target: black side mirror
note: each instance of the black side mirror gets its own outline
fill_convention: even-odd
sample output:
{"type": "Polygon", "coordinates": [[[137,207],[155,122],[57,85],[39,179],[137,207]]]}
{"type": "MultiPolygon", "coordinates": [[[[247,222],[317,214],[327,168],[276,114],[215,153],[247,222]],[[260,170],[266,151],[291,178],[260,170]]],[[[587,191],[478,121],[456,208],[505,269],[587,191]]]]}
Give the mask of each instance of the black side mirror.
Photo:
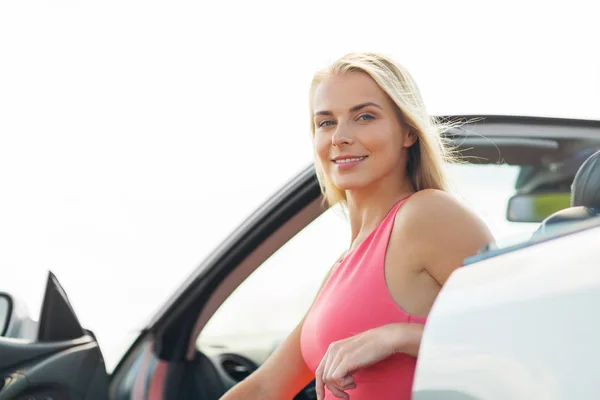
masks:
{"type": "Polygon", "coordinates": [[[13,301],[11,296],[6,293],[0,292],[0,336],[5,336],[8,330],[10,323],[13,310],[13,301]]]}
{"type": "Polygon", "coordinates": [[[4,292],[0,292],[0,337],[5,337],[26,339],[33,340],[37,332],[37,322],[32,320],[29,316],[28,310],[24,302],[10,293],[4,292]]]}

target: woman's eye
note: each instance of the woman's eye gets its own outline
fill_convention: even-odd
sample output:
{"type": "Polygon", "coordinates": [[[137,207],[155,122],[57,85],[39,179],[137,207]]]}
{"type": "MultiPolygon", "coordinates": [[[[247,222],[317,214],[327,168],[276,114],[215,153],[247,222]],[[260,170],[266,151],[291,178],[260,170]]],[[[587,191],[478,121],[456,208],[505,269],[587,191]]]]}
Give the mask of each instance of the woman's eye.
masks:
{"type": "Polygon", "coordinates": [[[369,114],[363,114],[359,116],[358,119],[364,121],[368,120],[372,120],[376,118],[375,117],[369,114]]]}
{"type": "Polygon", "coordinates": [[[321,121],[318,125],[319,128],[323,127],[327,127],[333,125],[334,123],[334,121],[330,120],[324,120],[326,121],[321,121]]]}

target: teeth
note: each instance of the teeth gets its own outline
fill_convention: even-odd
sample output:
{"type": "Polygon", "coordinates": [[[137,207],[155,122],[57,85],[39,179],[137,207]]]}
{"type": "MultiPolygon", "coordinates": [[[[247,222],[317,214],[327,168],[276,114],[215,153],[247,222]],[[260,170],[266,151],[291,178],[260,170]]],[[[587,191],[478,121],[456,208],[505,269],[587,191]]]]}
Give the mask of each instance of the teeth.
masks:
{"type": "Polygon", "coordinates": [[[338,164],[355,162],[360,161],[366,158],[366,156],[364,157],[354,158],[342,159],[338,160],[334,160],[335,163],[338,164]]]}

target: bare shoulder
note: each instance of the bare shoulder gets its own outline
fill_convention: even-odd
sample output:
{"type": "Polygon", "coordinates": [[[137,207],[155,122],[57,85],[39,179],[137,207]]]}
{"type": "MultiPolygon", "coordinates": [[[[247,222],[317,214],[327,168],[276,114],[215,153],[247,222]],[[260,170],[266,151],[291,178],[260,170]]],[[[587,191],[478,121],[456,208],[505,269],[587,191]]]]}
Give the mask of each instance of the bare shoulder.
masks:
{"type": "Polygon", "coordinates": [[[487,228],[482,220],[468,207],[454,196],[444,191],[432,189],[426,189],[413,194],[401,208],[405,223],[411,223],[416,225],[415,228],[428,228],[430,223],[439,228],[453,229],[457,226],[447,226],[445,225],[454,223],[462,225],[467,224],[473,224],[486,231],[487,228]]]}
{"type": "Polygon", "coordinates": [[[412,246],[419,255],[420,262],[424,267],[439,283],[443,284],[451,272],[456,268],[460,266],[465,258],[475,254],[480,248],[494,241],[492,234],[481,218],[472,210],[452,195],[443,191],[431,189],[427,189],[418,192],[410,197],[398,212],[394,228],[396,238],[408,238],[412,246]]]}

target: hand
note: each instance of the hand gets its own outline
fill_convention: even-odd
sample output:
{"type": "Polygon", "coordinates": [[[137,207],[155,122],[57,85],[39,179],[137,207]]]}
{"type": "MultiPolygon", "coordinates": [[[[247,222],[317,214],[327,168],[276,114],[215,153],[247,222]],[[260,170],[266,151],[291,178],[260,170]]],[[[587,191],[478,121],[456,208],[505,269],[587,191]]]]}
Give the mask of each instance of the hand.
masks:
{"type": "MultiPolygon", "coordinates": [[[[404,345],[416,336],[410,331],[415,331],[415,327],[409,326],[414,324],[398,324],[385,325],[374,329],[369,330],[352,337],[332,343],[328,349],[316,371],[316,391],[318,400],[324,400],[326,386],[337,398],[349,399],[349,395],[345,392],[356,387],[353,375],[358,371],[373,365],[380,361],[385,359],[397,352],[404,351],[404,345]]],[[[422,326],[417,326],[416,330],[422,332],[422,326]]],[[[420,333],[417,340],[420,342],[420,333]]],[[[407,346],[411,348],[415,346],[407,346]]]]}

